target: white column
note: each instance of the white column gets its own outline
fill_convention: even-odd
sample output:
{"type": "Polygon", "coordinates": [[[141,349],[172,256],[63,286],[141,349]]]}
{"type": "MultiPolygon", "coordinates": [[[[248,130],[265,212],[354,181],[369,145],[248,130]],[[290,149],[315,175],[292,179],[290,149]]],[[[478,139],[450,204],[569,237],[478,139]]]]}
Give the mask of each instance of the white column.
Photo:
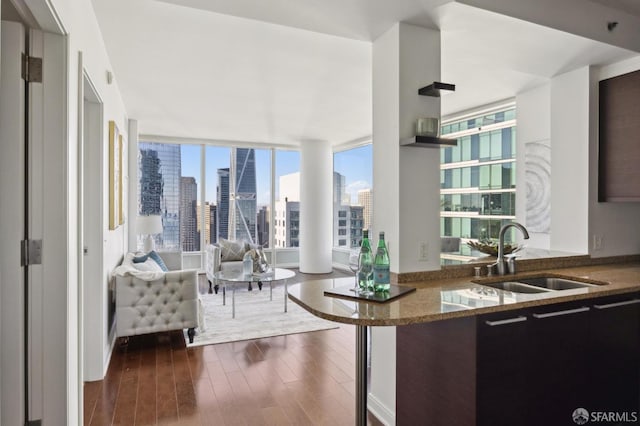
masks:
{"type": "Polygon", "coordinates": [[[551,152],[551,228],[550,249],[554,250],[578,253],[589,253],[588,221],[589,217],[589,110],[590,70],[588,66],[551,78],[550,113],[551,144],[554,148],[551,152]]]}
{"type": "Polygon", "coordinates": [[[332,192],[333,188],[332,181],[333,172],[331,144],[326,141],[304,141],[301,145],[300,186],[300,257],[299,268],[302,273],[329,273],[332,269],[332,192]]]}
{"type": "MultiPolygon", "coordinates": [[[[440,98],[419,96],[418,89],[440,80],[440,31],[399,23],[373,42],[373,94],[374,230],[385,231],[389,247],[392,272],[401,273],[439,269],[440,235],[439,202],[440,178],[439,174],[440,148],[400,147],[400,139],[415,135],[414,124],[419,117],[440,117],[440,98]],[[426,258],[421,258],[422,247],[426,248],[426,258]]],[[[396,354],[395,327],[372,327],[371,383],[367,407],[386,424],[395,424],[396,354]]]]}
{"type": "Polygon", "coordinates": [[[385,231],[391,259],[391,272],[398,273],[414,272],[440,269],[440,221],[439,217],[440,201],[440,148],[400,147],[400,140],[415,135],[415,121],[421,117],[440,117],[440,98],[418,95],[419,88],[440,80],[440,31],[399,23],[373,42],[373,167],[374,187],[373,208],[373,228],[377,231],[385,231]]]}

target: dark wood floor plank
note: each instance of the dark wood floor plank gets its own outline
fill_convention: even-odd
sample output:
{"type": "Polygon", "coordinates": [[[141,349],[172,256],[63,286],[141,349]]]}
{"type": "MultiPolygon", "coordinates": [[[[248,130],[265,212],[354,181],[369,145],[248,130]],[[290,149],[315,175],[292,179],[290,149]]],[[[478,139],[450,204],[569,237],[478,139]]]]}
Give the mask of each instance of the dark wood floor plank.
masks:
{"type": "MultiPolygon", "coordinates": [[[[109,368],[104,380],[85,384],[84,392],[85,424],[110,426],[117,424],[195,426],[276,425],[352,425],[355,421],[355,327],[342,325],[336,329],[190,348],[186,348],[183,334],[179,332],[160,333],[121,340],[113,354],[109,368]]],[[[368,423],[376,426],[381,424],[371,415],[368,423]]],[[[205,292],[209,286],[201,285],[205,292]]],[[[309,279],[319,278],[312,274],[309,279]]]]}

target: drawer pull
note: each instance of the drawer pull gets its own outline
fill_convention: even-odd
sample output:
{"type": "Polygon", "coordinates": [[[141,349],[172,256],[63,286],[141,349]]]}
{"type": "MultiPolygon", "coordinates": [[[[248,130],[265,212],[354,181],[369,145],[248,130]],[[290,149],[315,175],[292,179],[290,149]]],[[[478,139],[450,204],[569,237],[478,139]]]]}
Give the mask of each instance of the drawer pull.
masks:
{"type": "Polygon", "coordinates": [[[591,309],[588,307],[581,307],[583,308],[579,308],[561,311],[546,313],[540,314],[534,313],[533,316],[534,317],[538,319],[567,315],[584,312],[588,311],[591,309]]]}
{"type": "Polygon", "coordinates": [[[600,305],[594,305],[594,308],[599,309],[605,309],[629,305],[636,304],[640,303],[640,299],[633,299],[631,300],[624,301],[600,305]]]}
{"type": "Polygon", "coordinates": [[[493,321],[486,320],[485,323],[490,326],[497,326],[507,324],[515,323],[525,321],[528,319],[524,316],[519,316],[519,317],[501,320],[493,321]]]}

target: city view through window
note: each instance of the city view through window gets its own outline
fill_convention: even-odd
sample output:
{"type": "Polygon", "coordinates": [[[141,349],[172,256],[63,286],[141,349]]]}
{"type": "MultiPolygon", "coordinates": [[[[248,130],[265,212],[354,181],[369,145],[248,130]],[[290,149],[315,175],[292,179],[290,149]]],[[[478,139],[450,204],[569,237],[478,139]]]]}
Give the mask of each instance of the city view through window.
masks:
{"type": "MultiPolygon", "coordinates": [[[[516,178],[516,129],[515,106],[498,111],[446,122],[442,127],[441,132],[444,137],[457,139],[457,146],[441,148],[441,195],[440,206],[441,234],[443,238],[442,261],[446,264],[449,258],[456,262],[472,254],[466,242],[470,240],[497,239],[501,226],[515,220],[516,178]],[[448,241],[456,244],[444,244],[448,241]]],[[[505,241],[509,243],[514,241],[515,235],[512,228],[505,235],[505,241]]]]}
{"type": "MultiPolygon", "coordinates": [[[[222,238],[246,241],[266,247],[270,246],[270,232],[274,232],[273,243],[276,248],[298,247],[299,243],[300,179],[300,154],[296,151],[145,142],[140,142],[138,161],[138,206],[140,215],[161,215],[164,232],[155,236],[156,246],[159,250],[201,251],[205,245],[218,242],[222,238]],[[270,226],[272,172],[275,183],[274,224],[270,226]],[[271,155],[275,155],[275,170],[271,170],[271,155]]],[[[334,154],[334,245],[347,247],[360,245],[363,227],[371,225],[371,145],[334,154]]],[[[137,248],[142,249],[143,243],[140,237],[137,248]]]]}

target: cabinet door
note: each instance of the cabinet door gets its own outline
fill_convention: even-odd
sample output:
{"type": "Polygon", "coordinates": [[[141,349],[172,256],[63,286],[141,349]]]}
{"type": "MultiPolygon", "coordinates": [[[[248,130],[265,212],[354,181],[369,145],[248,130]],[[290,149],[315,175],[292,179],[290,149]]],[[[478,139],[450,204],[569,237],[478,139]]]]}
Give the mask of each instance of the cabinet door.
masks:
{"type": "Polygon", "coordinates": [[[477,425],[508,426],[521,424],[526,417],[527,405],[527,384],[525,372],[528,364],[527,331],[528,319],[525,311],[519,310],[479,316],[477,324],[478,329],[477,350],[477,425]]]}
{"type": "Polygon", "coordinates": [[[588,404],[588,325],[590,308],[584,303],[553,304],[532,309],[531,319],[528,325],[529,337],[529,384],[530,388],[528,404],[529,410],[527,414],[531,425],[544,425],[571,424],[573,411],[588,404]]]}
{"type": "Polygon", "coordinates": [[[630,294],[598,299],[592,305],[589,341],[591,349],[590,354],[591,396],[588,411],[624,412],[639,411],[640,361],[640,294],[630,294]]]}

